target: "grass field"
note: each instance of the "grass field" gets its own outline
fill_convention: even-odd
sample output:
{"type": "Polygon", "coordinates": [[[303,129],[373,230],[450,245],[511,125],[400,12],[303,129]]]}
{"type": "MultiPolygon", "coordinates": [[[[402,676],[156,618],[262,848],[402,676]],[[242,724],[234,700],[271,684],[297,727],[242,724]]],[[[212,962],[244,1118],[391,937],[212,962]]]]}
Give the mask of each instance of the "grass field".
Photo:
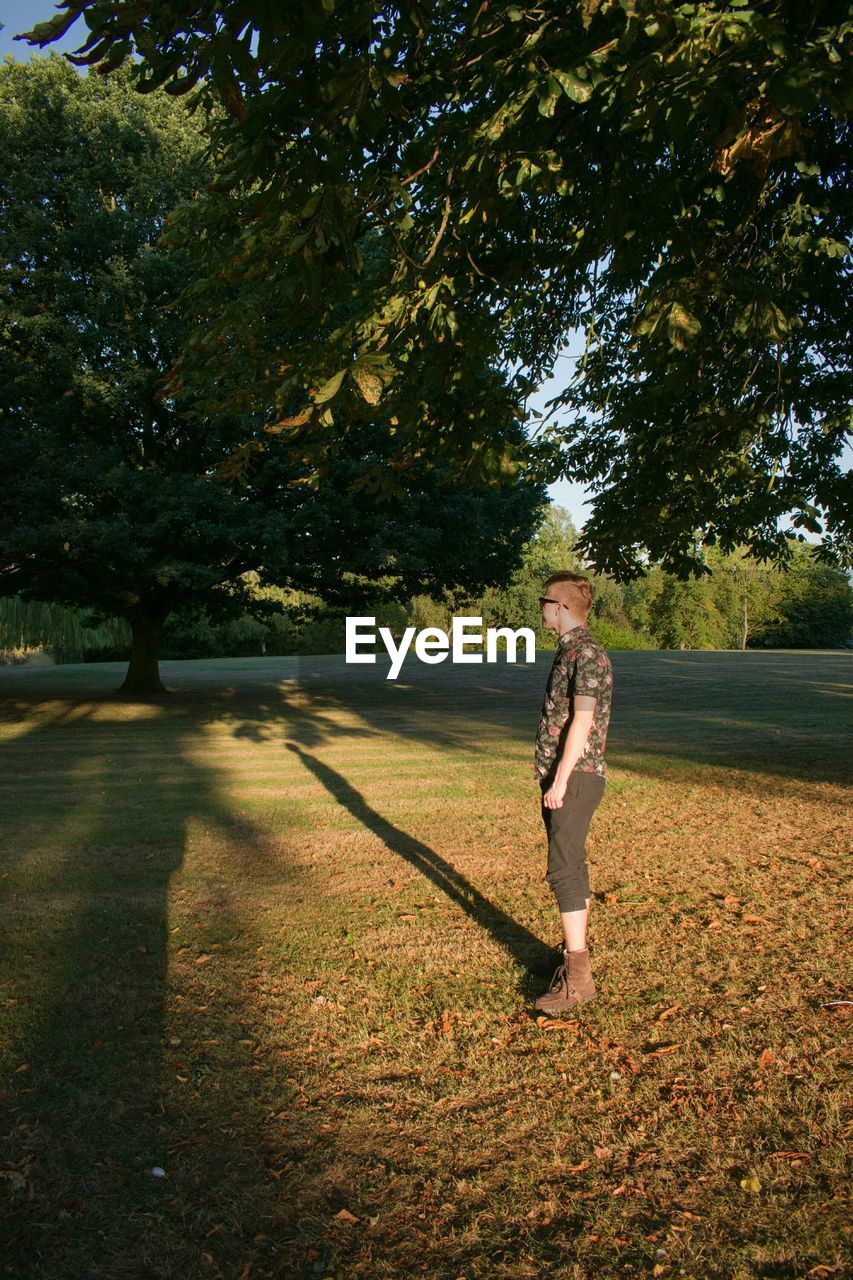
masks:
{"type": "Polygon", "coordinates": [[[842,955],[852,657],[847,654],[617,653],[609,784],[590,837],[593,963],[602,998],[571,1017],[536,1022],[531,1002],[545,987],[557,916],[547,885],[532,745],[550,653],[531,666],[425,667],[409,659],[396,683],[384,680],[385,665],[346,668],[340,658],[164,663],[164,680],[178,692],[166,705],[126,705],[106,697],[121,680],[117,665],[0,670],[3,1091],[0,1161],[0,1274],[38,1280],[259,1280],[263,1277],[670,1277],[731,1280],[842,1277],[846,1263],[842,1038],[851,995],[842,955]]]}

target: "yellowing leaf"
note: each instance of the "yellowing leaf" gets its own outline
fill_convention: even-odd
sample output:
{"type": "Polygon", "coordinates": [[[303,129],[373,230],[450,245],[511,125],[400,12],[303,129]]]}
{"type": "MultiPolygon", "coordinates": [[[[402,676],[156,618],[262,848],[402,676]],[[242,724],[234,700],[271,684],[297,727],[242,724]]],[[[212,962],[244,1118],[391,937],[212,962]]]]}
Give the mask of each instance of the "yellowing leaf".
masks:
{"type": "Polygon", "coordinates": [[[296,427],[304,425],[309,421],[311,414],[310,408],[305,408],[297,414],[287,418],[282,419],[268,427],[267,431],[272,432],[281,429],[296,427]]]}
{"type": "Polygon", "coordinates": [[[352,376],[362,396],[367,403],[373,405],[377,404],[381,398],[383,389],[383,383],[381,377],[367,365],[357,362],[352,369],[352,376]]]}
{"type": "Polygon", "coordinates": [[[740,1185],[743,1190],[752,1193],[757,1193],[761,1191],[762,1185],[759,1179],[754,1173],[748,1177],[740,1180],[740,1185]]]}
{"type": "Polygon", "coordinates": [[[702,328],[698,319],[681,302],[674,302],[669,311],[667,332],[670,342],[675,346],[681,349],[685,349],[690,339],[695,338],[702,328]]]}
{"type": "Polygon", "coordinates": [[[575,102],[583,104],[592,96],[592,86],[588,80],[581,78],[577,71],[569,71],[555,70],[552,77],[558,82],[565,95],[575,102]]]}
{"type": "Polygon", "coordinates": [[[314,393],[313,399],[316,404],[323,404],[332,399],[339,391],[347,371],[344,369],[336,373],[323,384],[318,391],[314,393]]]}

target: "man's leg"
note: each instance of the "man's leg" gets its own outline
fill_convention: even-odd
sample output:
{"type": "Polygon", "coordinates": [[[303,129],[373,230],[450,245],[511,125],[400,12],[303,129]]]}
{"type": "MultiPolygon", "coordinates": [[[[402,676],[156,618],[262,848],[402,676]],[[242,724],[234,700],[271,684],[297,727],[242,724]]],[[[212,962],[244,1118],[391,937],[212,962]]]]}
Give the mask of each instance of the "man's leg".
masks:
{"type": "Polygon", "coordinates": [[[579,951],[587,949],[587,929],[590,898],[586,897],[585,909],[560,913],[565,947],[567,951],[579,951]]]}
{"type": "Polygon", "coordinates": [[[550,991],[536,1001],[536,1007],[544,1011],[562,1012],[576,1004],[594,998],[596,991],[590,968],[586,939],[589,906],[591,901],[585,843],[591,819],[604,791],[604,779],[594,775],[582,774],[571,778],[563,806],[558,810],[542,810],[549,841],[548,871],[546,878],[557,898],[565,944],[564,963],[556,974],[550,991]]]}

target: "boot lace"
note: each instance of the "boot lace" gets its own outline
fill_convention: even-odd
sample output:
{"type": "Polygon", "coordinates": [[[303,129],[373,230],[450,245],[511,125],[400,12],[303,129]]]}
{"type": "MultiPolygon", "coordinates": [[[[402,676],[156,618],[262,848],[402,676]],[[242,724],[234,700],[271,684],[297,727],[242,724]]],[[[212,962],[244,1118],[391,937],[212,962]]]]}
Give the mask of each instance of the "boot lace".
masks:
{"type": "Polygon", "coordinates": [[[557,968],[554,974],[549,987],[549,991],[556,991],[561,989],[563,985],[568,983],[568,974],[567,965],[564,959],[557,968]]]}

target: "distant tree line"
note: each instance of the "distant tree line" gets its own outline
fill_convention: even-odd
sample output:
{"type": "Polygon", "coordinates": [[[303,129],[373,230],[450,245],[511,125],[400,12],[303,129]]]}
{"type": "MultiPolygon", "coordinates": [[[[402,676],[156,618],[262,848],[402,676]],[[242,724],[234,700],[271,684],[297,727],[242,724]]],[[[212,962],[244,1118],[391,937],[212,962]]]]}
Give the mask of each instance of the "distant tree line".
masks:
{"type": "MultiPolygon", "coordinates": [[[[682,581],[654,565],[640,578],[623,585],[608,576],[592,574],[595,594],[590,629],[610,649],[667,649],[834,648],[848,645],[853,637],[853,592],[845,573],[821,562],[810,547],[796,543],[788,567],[767,567],[744,555],[705,552],[709,573],[682,581]]],[[[569,516],[558,507],[550,507],[534,537],[527,543],[521,565],[504,586],[478,594],[447,588],[440,596],[414,595],[406,601],[389,601],[378,582],[374,600],[368,592],[350,605],[295,590],[260,586],[257,578],[246,583],[246,595],[256,606],[228,620],[215,617],[202,605],[176,611],[165,626],[162,653],[166,659],[343,652],[345,616],[353,612],[371,615],[398,634],[409,625],[449,628],[453,615],[482,616],[485,626],[534,627],[540,647],[553,646],[553,637],[540,628],[538,601],[544,579],[556,568],[585,568],[576,551],[577,535],[569,516]]],[[[45,647],[58,662],[125,659],[130,643],[130,628],[119,619],[98,619],[93,611],[10,599],[0,600],[0,646],[6,661],[23,658],[28,650],[45,647]]]]}

